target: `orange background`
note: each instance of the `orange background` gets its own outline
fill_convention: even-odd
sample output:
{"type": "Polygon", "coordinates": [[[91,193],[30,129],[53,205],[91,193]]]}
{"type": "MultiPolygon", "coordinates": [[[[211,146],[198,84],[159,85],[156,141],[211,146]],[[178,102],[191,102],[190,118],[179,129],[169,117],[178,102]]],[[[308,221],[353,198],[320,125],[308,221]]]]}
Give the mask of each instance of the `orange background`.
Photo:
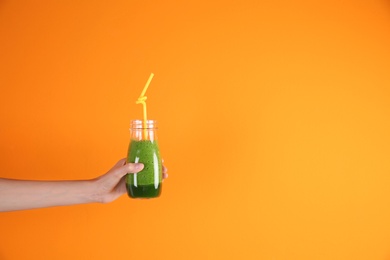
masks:
{"type": "Polygon", "coordinates": [[[147,92],[149,117],[160,122],[160,147],[170,174],[164,185],[162,198],[148,201],[131,200],[125,196],[110,204],[94,204],[0,213],[0,259],[290,259],[390,259],[390,1],[337,0],[305,1],[194,1],[4,1],[0,2],[0,176],[9,178],[32,179],[86,179],[102,175],[119,159],[127,154],[129,120],[141,117],[141,108],[135,102],[151,72],[156,74],[147,92]]]}

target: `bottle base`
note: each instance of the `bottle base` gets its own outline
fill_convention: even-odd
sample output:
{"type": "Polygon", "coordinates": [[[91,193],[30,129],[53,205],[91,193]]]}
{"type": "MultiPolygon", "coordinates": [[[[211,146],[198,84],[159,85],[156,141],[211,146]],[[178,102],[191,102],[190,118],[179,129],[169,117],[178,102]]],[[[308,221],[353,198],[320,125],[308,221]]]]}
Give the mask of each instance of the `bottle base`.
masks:
{"type": "Polygon", "coordinates": [[[156,189],[154,184],[150,185],[138,185],[137,187],[133,185],[126,185],[127,189],[128,196],[132,198],[138,198],[142,199],[155,198],[159,197],[161,193],[161,182],[158,186],[158,188],[156,189]]]}

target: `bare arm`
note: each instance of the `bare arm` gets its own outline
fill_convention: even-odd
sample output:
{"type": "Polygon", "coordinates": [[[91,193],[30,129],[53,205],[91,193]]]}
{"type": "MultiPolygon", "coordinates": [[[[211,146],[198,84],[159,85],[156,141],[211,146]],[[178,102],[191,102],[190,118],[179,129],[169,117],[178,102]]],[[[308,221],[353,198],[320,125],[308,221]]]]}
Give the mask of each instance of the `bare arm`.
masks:
{"type": "Polygon", "coordinates": [[[125,163],[125,158],[116,163],[114,167],[105,174],[95,179],[89,180],[59,181],[36,181],[24,180],[0,179],[0,211],[9,211],[67,205],[98,202],[106,203],[114,200],[126,192],[124,176],[128,173],[136,173],[143,169],[143,165],[139,164],[125,163]]]}

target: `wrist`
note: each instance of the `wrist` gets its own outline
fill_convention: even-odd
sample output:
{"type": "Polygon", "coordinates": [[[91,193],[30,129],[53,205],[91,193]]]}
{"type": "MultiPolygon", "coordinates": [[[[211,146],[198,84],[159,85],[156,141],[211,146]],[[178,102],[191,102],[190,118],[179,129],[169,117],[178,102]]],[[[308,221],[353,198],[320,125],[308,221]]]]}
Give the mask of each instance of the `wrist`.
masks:
{"type": "Polygon", "coordinates": [[[92,179],[90,180],[86,180],[85,183],[85,197],[86,203],[103,203],[103,197],[98,188],[98,179],[92,179]]]}

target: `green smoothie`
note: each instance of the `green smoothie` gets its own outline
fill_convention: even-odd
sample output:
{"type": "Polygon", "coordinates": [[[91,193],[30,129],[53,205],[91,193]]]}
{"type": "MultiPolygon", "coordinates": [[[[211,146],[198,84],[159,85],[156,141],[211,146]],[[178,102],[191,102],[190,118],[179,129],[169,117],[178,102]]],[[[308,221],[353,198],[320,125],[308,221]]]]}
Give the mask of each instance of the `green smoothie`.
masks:
{"type": "Polygon", "coordinates": [[[127,162],[136,163],[144,163],[144,169],[136,174],[128,174],[126,177],[126,184],[128,195],[133,198],[153,198],[159,196],[161,192],[162,172],[162,165],[158,145],[156,140],[152,141],[148,140],[143,140],[139,141],[135,140],[131,140],[129,147],[128,153],[127,162]]]}

